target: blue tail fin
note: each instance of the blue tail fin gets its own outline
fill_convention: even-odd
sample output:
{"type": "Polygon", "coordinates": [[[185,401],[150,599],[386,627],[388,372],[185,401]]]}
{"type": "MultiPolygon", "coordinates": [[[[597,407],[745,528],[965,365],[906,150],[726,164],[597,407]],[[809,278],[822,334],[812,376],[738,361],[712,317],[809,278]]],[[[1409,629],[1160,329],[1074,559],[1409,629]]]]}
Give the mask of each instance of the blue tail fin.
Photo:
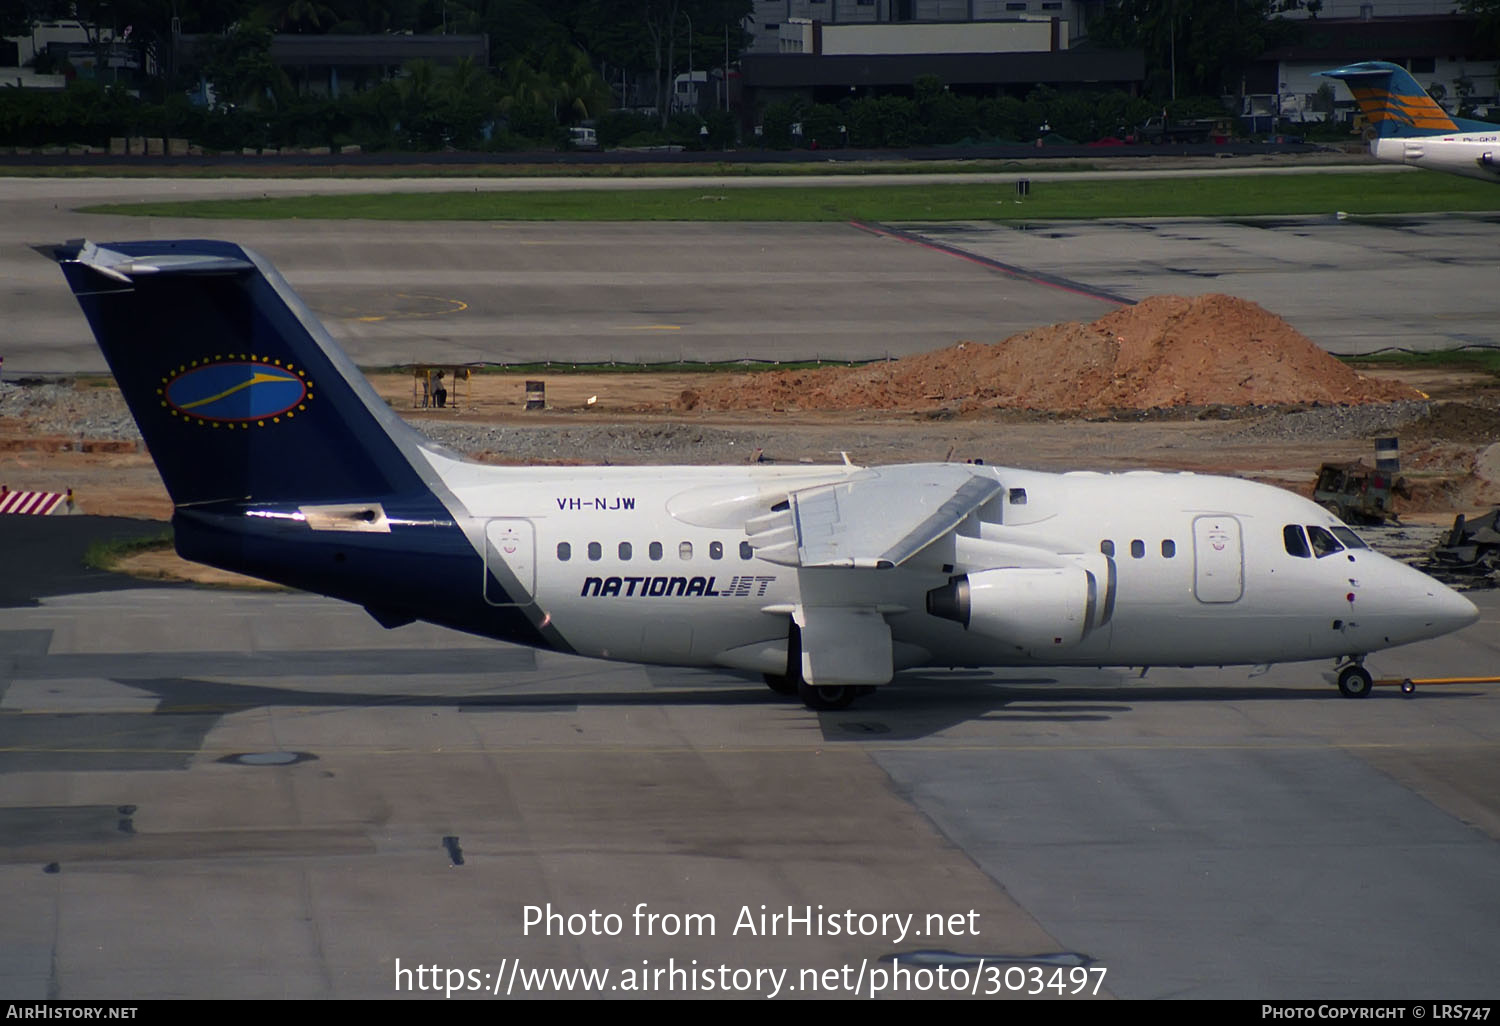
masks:
{"type": "Polygon", "coordinates": [[[425,451],[435,448],[398,418],[269,263],[251,251],[225,241],[73,243],[53,248],[151,452],[176,509],[173,519],[176,550],[189,559],[363,604],[387,627],[419,617],[463,630],[538,645],[563,645],[504,568],[485,564],[483,528],[454,497],[425,451]]]}
{"type": "Polygon", "coordinates": [[[1315,74],[1345,81],[1364,115],[1374,129],[1377,137],[1415,137],[1453,134],[1472,131],[1493,131],[1496,125],[1452,117],[1429,95],[1403,67],[1389,62],[1369,61],[1315,74]]]}
{"type": "Polygon", "coordinates": [[[196,240],[107,244],[69,243],[53,251],[87,317],[175,504],[180,507],[219,502],[314,503],[421,494],[428,490],[415,459],[416,436],[379,397],[278,274],[263,258],[232,243],[196,240]]]}

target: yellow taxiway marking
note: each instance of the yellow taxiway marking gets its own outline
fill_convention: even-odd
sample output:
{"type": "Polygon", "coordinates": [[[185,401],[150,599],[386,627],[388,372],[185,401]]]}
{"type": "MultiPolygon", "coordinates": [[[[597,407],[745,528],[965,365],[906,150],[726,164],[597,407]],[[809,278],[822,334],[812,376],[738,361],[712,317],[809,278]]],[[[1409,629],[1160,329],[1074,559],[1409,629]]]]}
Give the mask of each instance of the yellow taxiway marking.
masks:
{"type": "Polygon", "coordinates": [[[622,326],[622,330],[661,331],[676,331],[681,330],[681,325],[661,324],[652,324],[650,325],[640,325],[622,326]]]}
{"type": "Polygon", "coordinates": [[[394,293],[396,298],[407,299],[428,300],[439,303],[448,304],[448,308],[433,311],[404,313],[400,312],[383,315],[356,316],[351,319],[366,323],[380,322],[389,319],[403,320],[408,319],[419,319],[447,315],[467,310],[468,304],[460,300],[439,296],[420,294],[394,293]]]}

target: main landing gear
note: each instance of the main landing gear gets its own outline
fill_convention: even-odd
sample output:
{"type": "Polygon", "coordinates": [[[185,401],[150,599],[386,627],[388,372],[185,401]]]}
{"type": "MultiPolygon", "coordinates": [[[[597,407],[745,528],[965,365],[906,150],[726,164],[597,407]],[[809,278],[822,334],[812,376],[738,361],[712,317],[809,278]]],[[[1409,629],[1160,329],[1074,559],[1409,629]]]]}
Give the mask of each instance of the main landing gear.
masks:
{"type": "Polygon", "coordinates": [[[827,711],[847,708],[853,700],[872,689],[853,685],[811,685],[800,679],[800,675],[795,676],[784,674],[763,674],[764,679],[768,687],[777,694],[789,697],[795,695],[810,709],[817,711],[827,711]]]}
{"type": "Polygon", "coordinates": [[[793,621],[790,626],[788,641],[788,656],[786,672],[779,674],[766,673],[763,677],[768,687],[778,695],[799,697],[808,708],[817,711],[829,711],[847,708],[857,696],[870,692],[870,688],[852,685],[812,685],[803,680],[801,674],[801,628],[793,621]]]}
{"type": "Polygon", "coordinates": [[[797,695],[799,682],[795,676],[784,674],[772,674],[768,673],[763,675],[764,680],[768,687],[776,694],[789,697],[797,695]]]}
{"type": "Polygon", "coordinates": [[[1373,686],[1373,677],[1362,665],[1363,656],[1356,656],[1338,671],[1337,685],[1341,693],[1348,698],[1363,698],[1369,695],[1373,686]]]}

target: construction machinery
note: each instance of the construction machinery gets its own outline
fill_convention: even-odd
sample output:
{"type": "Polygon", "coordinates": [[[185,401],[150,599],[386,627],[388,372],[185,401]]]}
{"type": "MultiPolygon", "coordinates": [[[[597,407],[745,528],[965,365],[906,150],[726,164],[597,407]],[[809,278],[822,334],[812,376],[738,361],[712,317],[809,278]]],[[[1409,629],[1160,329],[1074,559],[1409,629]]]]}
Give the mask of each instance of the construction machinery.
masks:
{"type": "Polygon", "coordinates": [[[1393,506],[1393,496],[1411,498],[1405,479],[1395,477],[1387,470],[1369,468],[1362,460],[1346,463],[1323,463],[1320,469],[1313,496],[1315,501],[1347,523],[1358,524],[1377,524],[1399,520],[1393,506]]]}

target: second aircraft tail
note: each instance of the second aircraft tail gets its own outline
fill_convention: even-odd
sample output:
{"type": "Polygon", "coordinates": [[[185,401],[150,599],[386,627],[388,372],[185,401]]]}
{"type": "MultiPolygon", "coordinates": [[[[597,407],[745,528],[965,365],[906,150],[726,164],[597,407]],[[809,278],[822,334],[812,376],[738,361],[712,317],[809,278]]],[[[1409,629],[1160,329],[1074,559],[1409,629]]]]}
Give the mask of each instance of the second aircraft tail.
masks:
{"type": "Polygon", "coordinates": [[[1367,61],[1316,74],[1345,81],[1377,138],[1404,138],[1456,134],[1462,132],[1495,130],[1496,125],[1452,117],[1422,88],[1405,68],[1391,62],[1367,61]]]}

